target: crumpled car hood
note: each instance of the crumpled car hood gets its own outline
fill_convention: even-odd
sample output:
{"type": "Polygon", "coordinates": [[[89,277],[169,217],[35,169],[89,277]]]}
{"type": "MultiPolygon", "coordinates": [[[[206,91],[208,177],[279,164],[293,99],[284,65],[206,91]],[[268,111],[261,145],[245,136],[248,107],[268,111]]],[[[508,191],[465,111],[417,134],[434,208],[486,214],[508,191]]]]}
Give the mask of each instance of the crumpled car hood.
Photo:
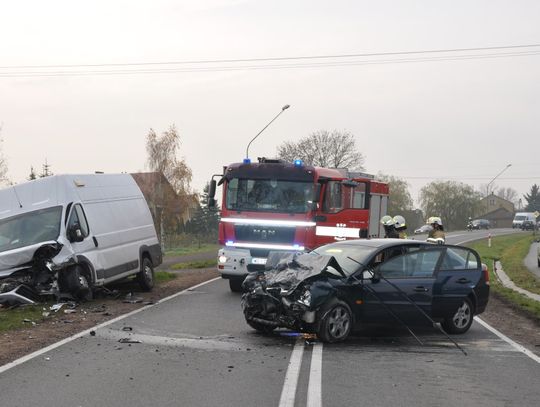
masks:
{"type": "Polygon", "coordinates": [[[342,270],[334,257],[309,253],[291,253],[271,252],[268,258],[264,274],[267,286],[274,286],[278,285],[288,291],[293,291],[301,283],[307,279],[324,273],[335,274],[328,271],[328,267],[334,268],[339,274],[344,275],[342,270]]]}

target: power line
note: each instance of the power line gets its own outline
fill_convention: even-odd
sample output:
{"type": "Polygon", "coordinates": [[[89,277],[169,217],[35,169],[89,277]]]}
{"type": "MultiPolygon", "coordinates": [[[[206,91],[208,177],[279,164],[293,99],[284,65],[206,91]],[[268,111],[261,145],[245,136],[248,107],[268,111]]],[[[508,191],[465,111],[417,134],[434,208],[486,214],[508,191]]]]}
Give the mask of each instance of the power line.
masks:
{"type": "Polygon", "coordinates": [[[337,54],[303,56],[281,57],[249,58],[239,59],[221,59],[199,60],[151,62],[117,63],[87,64],[67,64],[45,65],[22,65],[0,66],[0,69],[23,69],[48,68],[112,67],[152,65],[202,64],[217,63],[261,62],[318,59],[332,59],[362,57],[373,57],[438,53],[450,53],[476,51],[503,50],[508,49],[533,48],[540,47],[540,44],[523,44],[521,45],[516,45],[464,48],[435,49],[428,50],[400,51],[369,53],[337,54]]]}
{"type": "MultiPolygon", "coordinates": [[[[70,70],[46,71],[0,72],[0,77],[59,77],[64,76],[115,75],[160,74],[202,72],[224,72],[244,70],[266,70],[293,69],[371,65],[427,62],[450,61],[497,58],[518,57],[540,55],[540,49],[531,51],[473,54],[446,56],[428,56],[417,58],[398,58],[382,60],[361,60],[292,63],[272,64],[257,64],[247,65],[217,66],[174,68],[117,69],[101,70],[70,70]]],[[[120,64],[72,65],[69,67],[110,67],[114,66],[135,67],[143,64],[120,64]]],[[[180,64],[180,62],[149,63],[146,65],[167,64],[180,64]]],[[[287,58],[291,60],[301,58],[330,58],[330,56],[322,57],[301,57],[287,58]]],[[[59,66],[58,65],[41,66],[40,70],[59,66]]],[[[431,51],[414,51],[409,53],[434,52],[441,52],[438,50],[431,51]]],[[[268,61],[277,59],[258,59],[258,61],[268,61]]],[[[227,62],[248,60],[222,60],[227,62]]],[[[389,55],[380,53],[368,55],[389,55]]],[[[533,47],[532,46],[514,46],[517,47],[533,47]]],[[[402,52],[394,55],[407,53],[402,52]]],[[[188,64],[187,61],[181,64],[188,64]]],[[[7,67],[0,67],[1,70],[7,67]]],[[[31,69],[27,67],[23,69],[31,69]]]]}

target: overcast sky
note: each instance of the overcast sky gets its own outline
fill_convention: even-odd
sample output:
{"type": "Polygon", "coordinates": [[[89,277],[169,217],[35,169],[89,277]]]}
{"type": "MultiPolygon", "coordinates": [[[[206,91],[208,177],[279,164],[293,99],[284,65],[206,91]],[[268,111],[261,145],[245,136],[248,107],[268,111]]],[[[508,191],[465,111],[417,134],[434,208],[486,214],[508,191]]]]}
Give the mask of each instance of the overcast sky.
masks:
{"type": "Polygon", "coordinates": [[[540,48],[313,60],[229,63],[107,66],[118,64],[356,54],[540,44],[540,1],[522,1],[292,1],[221,0],[203,1],[154,0],[150,1],[0,0],[0,116],[4,154],[8,160],[10,180],[21,182],[47,159],[54,173],[140,171],[145,169],[145,137],[151,127],[160,133],[174,123],[182,136],[181,153],[194,173],[192,186],[200,191],[207,180],[227,163],[242,161],[248,141],[287,103],[292,106],[250,146],[250,157],[274,156],[279,143],[296,140],[320,129],[352,131],[370,173],[383,172],[408,179],[414,199],[422,186],[435,179],[456,180],[480,187],[512,164],[494,183],[500,187],[513,187],[521,194],[528,192],[533,183],[540,184],[540,54],[478,59],[479,55],[498,53],[539,52],[540,48]],[[39,68],[44,65],[96,65],[106,66],[39,68]],[[411,58],[444,57],[440,60],[404,62],[411,58]],[[98,71],[117,71],[113,74],[89,74],[98,71]],[[331,61],[335,66],[313,65],[331,61]],[[470,54],[474,59],[455,59],[470,54]]]}

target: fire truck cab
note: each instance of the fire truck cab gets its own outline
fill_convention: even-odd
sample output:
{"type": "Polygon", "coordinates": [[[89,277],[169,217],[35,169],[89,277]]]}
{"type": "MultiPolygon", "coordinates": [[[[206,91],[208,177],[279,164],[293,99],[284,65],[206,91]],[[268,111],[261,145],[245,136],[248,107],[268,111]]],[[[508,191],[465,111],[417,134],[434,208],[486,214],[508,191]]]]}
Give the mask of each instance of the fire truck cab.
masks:
{"type": "MultiPolygon", "coordinates": [[[[224,246],[218,251],[218,268],[223,278],[228,279],[232,291],[241,291],[241,285],[248,272],[264,268],[269,251],[306,251],[331,242],[352,239],[378,237],[384,234],[379,219],[386,214],[389,190],[387,184],[375,181],[372,175],[340,169],[321,168],[305,165],[300,160],[290,163],[275,159],[259,158],[258,163],[245,162],[232,164],[225,168],[218,185],[222,186],[221,218],[219,225],[219,243],[224,246]]],[[[213,179],[210,188],[210,204],[215,203],[214,196],[216,183],[213,179]]]]}

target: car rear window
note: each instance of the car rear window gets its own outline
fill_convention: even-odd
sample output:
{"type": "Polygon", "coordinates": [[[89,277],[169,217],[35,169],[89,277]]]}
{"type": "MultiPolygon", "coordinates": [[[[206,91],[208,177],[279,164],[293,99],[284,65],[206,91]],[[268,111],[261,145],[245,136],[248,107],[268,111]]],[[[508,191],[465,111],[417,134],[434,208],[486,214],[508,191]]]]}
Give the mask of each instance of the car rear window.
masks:
{"type": "Polygon", "coordinates": [[[446,271],[451,270],[471,270],[478,269],[479,266],[477,258],[472,251],[464,248],[447,248],[447,249],[440,267],[440,270],[446,271]]]}

